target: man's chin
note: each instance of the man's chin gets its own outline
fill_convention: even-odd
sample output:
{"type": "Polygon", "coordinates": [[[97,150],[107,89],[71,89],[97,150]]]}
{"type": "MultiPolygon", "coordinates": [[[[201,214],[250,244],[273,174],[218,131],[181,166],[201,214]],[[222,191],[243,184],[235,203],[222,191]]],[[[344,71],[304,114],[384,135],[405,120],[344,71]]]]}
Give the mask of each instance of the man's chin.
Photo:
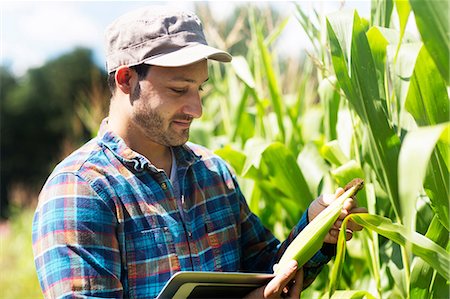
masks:
{"type": "Polygon", "coordinates": [[[188,141],[189,137],[189,130],[187,130],[187,132],[188,133],[180,135],[178,133],[177,136],[172,136],[172,138],[168,138],[168,144],[171,146],[179,146],[183,145],[188,141]]]}

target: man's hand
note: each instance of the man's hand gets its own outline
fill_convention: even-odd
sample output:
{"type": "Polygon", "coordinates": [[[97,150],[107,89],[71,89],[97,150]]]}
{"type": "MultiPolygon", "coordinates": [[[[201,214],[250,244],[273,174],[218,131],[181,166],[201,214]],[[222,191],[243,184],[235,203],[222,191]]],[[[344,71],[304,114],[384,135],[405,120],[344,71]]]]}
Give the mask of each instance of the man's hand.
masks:
{"type": "Polygon", "coordinates": [[[253,298],[257,299],[264,298],[300,298],[300,294],[303,287],[303,268],[298,269],[297,262],[294,260],[292,260],[285,269],[275,276],[268,284],[257,289],[253,291],[244,298],[253,298]]]}
{"type": "MultiPolygon", "coordinates": [[[[357,203],[356,198],[352,197],[345,201],[343,208],[339,217],[324,239],[324,243],[329,243],[336,244],[338,239],[339,232],[343,219],[348,215],[352,213],[367,213],[367,209],[357,207],[357,203]]],[[[334,194],[324,194],[320,196],[311,203],[308,209],[308,218],[309,222],[313,220],[316,216],[344,192],[344,188],[338,188],[334,194]]],[[[347,241],[351,239],[354,231],[361,231],[363,227],[351,221],[349,221],[347,225],[346,236],[347,241]]]]}

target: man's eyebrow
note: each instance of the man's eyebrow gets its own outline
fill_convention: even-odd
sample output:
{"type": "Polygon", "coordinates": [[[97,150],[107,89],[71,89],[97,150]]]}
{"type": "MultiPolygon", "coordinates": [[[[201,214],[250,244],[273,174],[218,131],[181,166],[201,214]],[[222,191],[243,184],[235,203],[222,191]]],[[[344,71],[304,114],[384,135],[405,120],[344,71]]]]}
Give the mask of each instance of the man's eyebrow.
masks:
{"type": "MultiPolygon", "coordinates": [[[[197,83],[197,81],[193,79],[187,77],[177,76],[178,77],[174,77],[169,80],[172,81],[178,81],[192,83],[197,83]]],[[[209,80],[209,76],[208,78],[201,83],[204,83],[209,80]]]]}

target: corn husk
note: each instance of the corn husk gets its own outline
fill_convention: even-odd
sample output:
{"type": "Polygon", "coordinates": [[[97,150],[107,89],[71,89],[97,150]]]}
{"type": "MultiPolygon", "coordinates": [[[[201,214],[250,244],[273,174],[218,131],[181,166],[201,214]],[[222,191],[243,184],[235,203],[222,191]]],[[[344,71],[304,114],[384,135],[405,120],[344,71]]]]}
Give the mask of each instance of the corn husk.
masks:
{"type": "Polygon", "coordinates": [[[275,272],[276,273],[280,272],[291,259],[297,260],[299,268],[303,266],[308,260],[312,258],[317,251],[322,247],[324,239],[328,232],[332,227],[334,223],[339,217],[345,201],[356,194],[363,186],[363,180],[359,179],[355,179],[346,186],[346,191],[313,219],[298,235],[287,248],[279,262],[275,272]]]}

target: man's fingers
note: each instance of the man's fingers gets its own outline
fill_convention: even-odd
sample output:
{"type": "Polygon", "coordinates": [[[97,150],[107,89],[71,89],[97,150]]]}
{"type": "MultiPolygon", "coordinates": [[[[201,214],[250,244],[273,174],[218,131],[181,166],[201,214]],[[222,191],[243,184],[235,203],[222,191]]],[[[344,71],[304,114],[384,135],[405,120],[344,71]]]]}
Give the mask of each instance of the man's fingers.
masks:
{"type": "Polygon", "coordinates": [[[356,199],[355,199],[351,197],[346,200],[345,201],[343,205],[343,209],[349,211],[357,207],[357,203],[356,199]]]}
{"type": "Polygon", "coordinates": [[[343,194],[345,191],[343,188],[340,187],[336,189],[335,194],[334,194],[336,198],[343,194]]]}
{"type": "Polygon", "coordinates": [[[338,229],[332,228],[325,237],[324,241],[325,243],[336,244],[338,239],[339,231],[338,229]]]}
{"type": "Polygon", "coordinates": [[[335,200],[335,196],[332,194],[321,194],[318,201],[320,205],[321,205],[325,208],[329,205],[335,200]]]}
{"type": "Polygon", "coordinates": [[[343,209],[342,209],[340,214],[338,218],[338,220],[342,220],[341,221],[346,217],[348,216],[349,212],[347,210],[343,209]]]}
{"type": "Polygon", "coordinates": [[[288,298],[292,298],[299,299],[303,288],[303,281],[304,275],[303,268],[300,268],[296,273],[294,278],[294,282],[292,286],[290,288],[288,294],[288,298]]]}
{"type": "Polygon", "coordinates": [[[341,226],[343,222],[343,221],[338,219],[338,220],[335,221],[332,227],[332,229],[339,229],[341,226]]]}
{"type": "Polygon", "coordinates": [[[278,264],[274,264],[273,267],[273,272],[276,272],[278,267],[278,264]]]}
{"type": "Polygon", "coordinates": [[[364,207],[356,207],[350,210],[351,215],[352,214],[359,213],[366,213],[369,211],[364,207]]]}
{"type": "MultiPolygon", "coordinates": [[[[327,235],[324,240],[325,243],[336,244],[338,240],[339,236],[340,230],[336,229],[331,229],[327,235]]],[[[346,240],[349,241],[353,236],[353,231],[349,229],[347,229],[346,232],[346,240]]]]}
{"type": "Polygon", "coordinates": [[[322,204],[322,205],[326,207],[329,205],[341,195],[344,193],[344,189],[342,188],[337,188],[335,192],[335,194],[328,194],[328,193],[321,195],[321,200],[318,201],[322,204]]]}
{"type": "Polygon", "coordinates": [[[298,267],[297,263],[295,260],[291,260],[285,268],[283,268],[281,272],[274,277],[267,285],[264,291],[265,298],[267,298],[275,294],[280,296],[283,291],[283,290],[294,277],[297,271],[298,267]]]}
{"type": "Polygon", "coordinates": [[[353,236],[353,231],[349,229],[346,229],[346,241],[349,241],[353,236]]]}
{"type": "MultiPolygon", "coordinates": [[[[353,231],[360,231],[364,228],[362,226],[350,220],[347,225],[347,228],[353,231]]],[[[362,208],[355,208],[350,211],[351,214],[363,213],[367,213],[369,211],[365,208],[361,207],[362,208]]]]}

